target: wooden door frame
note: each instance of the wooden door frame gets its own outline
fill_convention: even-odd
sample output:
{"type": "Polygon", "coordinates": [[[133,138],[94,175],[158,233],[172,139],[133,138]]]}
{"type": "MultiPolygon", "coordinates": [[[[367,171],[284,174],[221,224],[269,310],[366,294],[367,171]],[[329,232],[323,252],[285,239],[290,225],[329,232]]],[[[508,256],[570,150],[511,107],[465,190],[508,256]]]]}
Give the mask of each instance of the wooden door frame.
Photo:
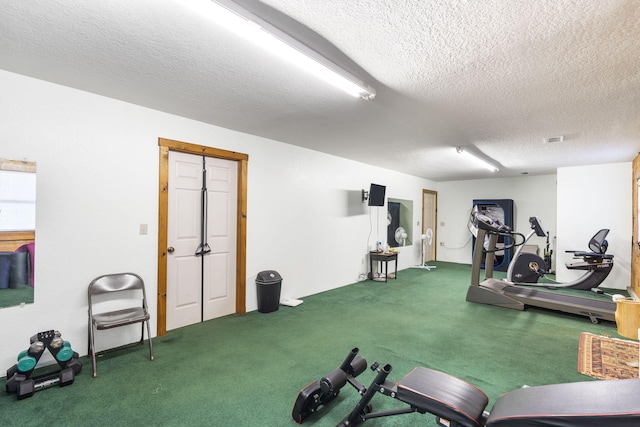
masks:
{"type": "Polygon", "coordinates": [[[640,177],[640,153],[634,159],[632,163],[632,243],[631,266],[631,290],[638,296],[640,296],[640,228],[638,214],[638,189],[640,177]]]}
{"type": "MultiPolygon", "coordinates": [[[[425,204],[424,202],[426,194],[431,194],[435,197],[434,210],[435,225],[433,238],[434,244],[434,261],[437,260],[437,222],[438,202],[437,191],[425,189],[423,189],[422,194],[422,215],[421,219],[422,223],[422,235],[426,234],[426,226],[424,222],[425,210],[425,204]]],[[[421,240],[421,244],[425,244],[422,242],[421,240]]]]}
{"type": "Polygon", "coordinates": [[[159,205],[158,232],[157,311],[157,335],[162,336],[166,334],[167,261],[168,233],[168,208],[169,152],[173,151],[234,161],[238,164],[237,202],[236,263],[236,313],[241,314],[246,313],[246,228],[248,155],[240,153],[178,141],[163,138],[159,138],[159,205]]]}

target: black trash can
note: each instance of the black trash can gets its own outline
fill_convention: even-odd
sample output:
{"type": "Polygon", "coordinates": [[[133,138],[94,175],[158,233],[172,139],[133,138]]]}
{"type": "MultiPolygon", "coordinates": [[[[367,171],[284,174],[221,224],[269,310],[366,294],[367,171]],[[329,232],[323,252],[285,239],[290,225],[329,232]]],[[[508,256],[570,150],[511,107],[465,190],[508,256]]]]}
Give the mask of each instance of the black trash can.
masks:
{"type": "Polygon", "coordinates": [[[267,313],[279,310],[279,304],[281,289],[282,278],[278,272],[272,270],[268,270],[257,273],[256,283],[257,289],[258,311],[262,313],[267,313]]]}

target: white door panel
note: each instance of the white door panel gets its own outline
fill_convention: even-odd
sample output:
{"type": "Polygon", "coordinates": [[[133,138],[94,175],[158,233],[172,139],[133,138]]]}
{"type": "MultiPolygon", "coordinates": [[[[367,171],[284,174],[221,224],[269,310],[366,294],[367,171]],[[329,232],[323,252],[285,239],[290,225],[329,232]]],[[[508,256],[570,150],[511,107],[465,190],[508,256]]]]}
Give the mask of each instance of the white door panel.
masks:
{"type": "Polygon", "coordinates": [[[167,330],[173,329],[201,321],[201,272],[200,259],[194,255],[200,241],[200,202],[202,182],[202,157],[173,152],[169,152],[169,207],[168,238],[169,246],[173,248],[173,252],[168,251],[167,270],[167,330]]]}
{"type": "Polygon", "coordinates": [[[210,279],[214,277],[219,278],[222,284],[227,282],[229,270],[228,268],[229,262],[227,254],[215,254],[210,256],[207,265],[209,267],[205,274],[209,279],[205,283],[205,289],[209,292],[205,292],[208,302],[229,296],[229,290],[227,286],[221,286],[210,279]]]}
{"type": "Polygon", "coordinates": [[[211,248],[211,253],[206,256],[205,272],[206,278],[204,285],[205,292],[204,307],[204,320],[235,313],[235,304],[236,290],[235,283],[236,249],[237,178],[237,166],[236,162],[218,159],[208,159],[207,168],[208,211],[207,241],[211,248]]]}
{"type": "Polygon", "coordinates": [[[167,317],[172,319],[171,325],[175,328],[199,322],[201,317],[201,265],[200,260],[193,256],[175,259],[176,274],[168,280],[177,284],[168,295],[168,301],[170,300],[169,295],[172,296],[171,301],[173,301],[171,315],[167,317]]]}
{"type": "Polygon", "coordinates": [[[237,166],[235,162],[211,158],[206,158],[205,167],[207,172],[206,227],[207,241],[212,251],[204,256],[195,256],[196,250],[201,242],[202,160],[201,156],[170,151],[169,156],[169,200],[168,241],[174,252],[168,252],[167,271],[167,330],[173,329],[235,312],[235,225],[237,198],[237,166]]]}

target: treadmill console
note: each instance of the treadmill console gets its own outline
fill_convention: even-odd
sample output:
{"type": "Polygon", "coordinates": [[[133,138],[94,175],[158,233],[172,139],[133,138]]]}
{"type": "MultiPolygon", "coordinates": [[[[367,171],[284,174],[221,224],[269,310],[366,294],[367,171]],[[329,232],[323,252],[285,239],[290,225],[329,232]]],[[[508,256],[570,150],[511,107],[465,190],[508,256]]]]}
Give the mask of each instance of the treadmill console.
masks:
{"type": "Polygon", "coordinates": [[[499,221],[499,220],[474,210],[471,215],[469,222],[469,229],[473,232],[472,228],[480,229],[495,233],[507,233],[511,232],[511,228],[499,221]]]}

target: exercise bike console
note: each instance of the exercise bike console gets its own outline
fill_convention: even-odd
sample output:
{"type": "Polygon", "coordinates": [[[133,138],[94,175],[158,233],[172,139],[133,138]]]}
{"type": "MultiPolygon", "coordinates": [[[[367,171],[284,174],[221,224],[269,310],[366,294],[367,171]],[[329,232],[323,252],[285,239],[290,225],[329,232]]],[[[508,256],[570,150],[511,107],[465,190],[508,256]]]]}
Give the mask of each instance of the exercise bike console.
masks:
{"type": "Polygon", "coordinates": [[[538,218],[536,217],[530,217],[529,220],[532,229],[536,235],[537,236],[542,237],[546,237],[546,234],[538,218]]]}

